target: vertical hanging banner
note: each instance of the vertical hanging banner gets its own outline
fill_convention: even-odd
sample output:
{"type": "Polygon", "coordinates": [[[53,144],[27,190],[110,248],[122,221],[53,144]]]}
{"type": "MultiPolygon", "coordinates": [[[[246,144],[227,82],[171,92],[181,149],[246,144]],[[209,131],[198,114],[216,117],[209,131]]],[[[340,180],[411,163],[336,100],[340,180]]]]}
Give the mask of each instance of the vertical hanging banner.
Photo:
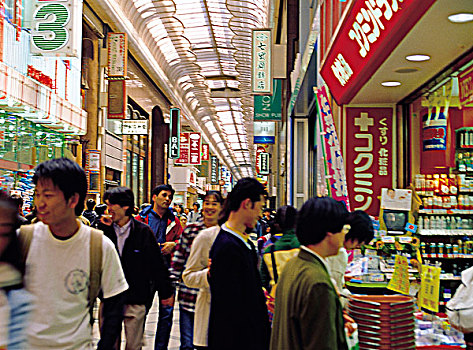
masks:
{"type": "Polygon", "coordinates": [[[271,31],[270,29],[256,29],[252,31],[252,92],[255,94],[272,94],[272,72],[271,68],[272,64],[271,49],[272,44],[271,31]]]}
{"type": "Polygon", "coordinates": [[[337,135],[327,94],[325,86],[321,88],[314,88],[320,114],[319,120],[322,140],[321,142],[324,152],[326,161],[325,164],[325,173],[330,196],[337,200],[343,201],[346,205],[348,210],[350,210],[350,206],[347,189],[347,183],[343,159],[337,135]]]}
{"type": "Polygon", "coordinates": [[[193,133],[189,133],[189,164],[194,165],[200,165],[201,163],[201,134],[196,132],[191,132],[193,133]]]}
{"type": "Polygon", "coordinates": [[[180,109],[176,108],[170,108],[170,127],[169,150],[169,158],[174,159],[178,159],[180,155],[180,109]]]}
{"type": "Polygon", "coordinates": [[[211,162],[211,171],[210,169],[211,175],[210,173],[211,180],[211,184],[213,185],[217,185],[219,182],[219,162],[217,157],[215,156],[211,156],[210,160],[211,162]]]}
{"type": "Polygon", "coordinates": [[[108,100],[107,119],[125,119],[126,115],[126,103],[127,105],[126,85],[125,80],[109,80],[108,87],[108,100]]]}
{"type": "Polygon", "coordinates": [[[127,33],[108,33],[107,39],[108,57],[108,63],[107,65],[108,69],[107,73],[109,77],[123,77],[127,75],[127,56],[128,52],[127,43],[127,33]]]}
{"type": "Polygon", "coordinates": [[[254,120],[257,121],[271,120],[276,121],[281,121],[282,117],[281,101],[282,95],[282,83],[281,79],[273,79],[273,95],[254,95],[254,120]]]}
{"type": "Polygon", "coordinates": [[[408,269],[409,269],[407,258],[405,256],[395,255],[395,263],[394,272],[392,277],[388,284],[387,288],[394,291],[407,295],[409,294],[410,285],[409,280],[409,273],[408,269]]]}
{"type": "Polygon", "coordinates": [[[381,194],[381,188],[393,188],[393,178],[391,169],[396,169],[393,160],[393,108],[351,108],[347,107],[345,116],[346,134],[345,144],[351,146],[346,148],[345,158],[350,200],[353,210],[364,210],[369,214],[375,216],[379,215],[380,202],[378,198],[381,194]]]}
{"type": "Polygon", "coordinates": [[[209,144],[202,144],[202,161],[208,161],[210,158],[210,153],[209,144]]]}
{"type": "Polygon", "coordinates": [[[175,160],[175,164],[189,164],[189,152],[190,142],[189,133],[187,132],[181,132],[180,135],[180,149],[179,154],[180,154],[179,158],[175,160]]]}
{"type": "Polygon", "coordinates": [[[33,4],[32,18],[30,19],[31,27],[31,45],[30,49],[32,54],[39,54],[44,56],[67,57],[80,57],[82,29],[81,31],[82,19],[82,1],[76,0],[53,0],[47,1],[39,0],[35,0],[33,4]]]}
{"type": "Polygon", "coordinates": [[[4,42],[4,33],[5,13],[5,0],[0,0],[0,62],[3,62],[4,42]]]}
{"type": "Polygon", "coordinates": [[[426,309],[434,312],[438,312],[439,300],[440,278],[441,268],[427,265],[422,265],[421,285],[420,287],[418,299],[419,306],[426,309]]]}

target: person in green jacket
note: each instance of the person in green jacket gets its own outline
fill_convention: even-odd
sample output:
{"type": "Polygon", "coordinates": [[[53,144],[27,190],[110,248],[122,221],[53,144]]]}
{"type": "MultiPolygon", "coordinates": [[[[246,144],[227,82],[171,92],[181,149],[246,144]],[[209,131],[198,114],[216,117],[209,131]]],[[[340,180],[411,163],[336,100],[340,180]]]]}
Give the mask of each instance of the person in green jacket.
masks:
{"type": "Polygon", "coordinates": [[[325,260],[326,257],[336,255],[343,244],[347,228],[345,224],[348,212],[344,204],[328,197],[318,197],[307,200],[300,210],[296,224],[296,234],[301,246],[297,256],[288,261],[279,279],[276,291],[275,308],[270,346],[271,350],[291,349],[344,350],[348,348],[345,336],[341,303],[329,275],[325,260]]]}
{"type": "Polygon", "coordinates": [[[274,288],[286,262],[296,255],[299,251],[300,244],[295,234],[295,226],[297,211],[294,207],[288,205],[284,205],[277,210],[274,221],[273,232],[273,237],[269,238],[271,242],[275,238],[275,242],[265,248],[263,252],[263,258],[261,262],[260,273],[263,286],[266,290],[269,293],[274,297],[275,288],[274,288]]]}

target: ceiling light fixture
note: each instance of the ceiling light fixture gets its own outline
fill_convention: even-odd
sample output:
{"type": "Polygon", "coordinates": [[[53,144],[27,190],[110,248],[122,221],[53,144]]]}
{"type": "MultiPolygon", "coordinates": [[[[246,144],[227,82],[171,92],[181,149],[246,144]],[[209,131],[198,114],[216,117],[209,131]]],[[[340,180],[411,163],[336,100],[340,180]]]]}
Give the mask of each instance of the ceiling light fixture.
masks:
{"type": "Polygon", "coordinates": [[[449,16],[448,17],[449,21],[453,23],[464,23],[468,22],[473,21],[473,13],[456,13],[458,14],[453,14],[449,16]]]}
{"type": "Polygon", "coordinates": [[[386,82],[382,82],[381,85],[387,87],[393,87],[400,86],[401,84],[400,82],[396,81],[384,81],[386,82]]]}
{"type": "Polygon", "coordinates": [[[414,55],[405,56],[406,60],[410,61],[419,62],[430,60],[431,57],[427,55],[423,54],[412,54],[414,55]]]}

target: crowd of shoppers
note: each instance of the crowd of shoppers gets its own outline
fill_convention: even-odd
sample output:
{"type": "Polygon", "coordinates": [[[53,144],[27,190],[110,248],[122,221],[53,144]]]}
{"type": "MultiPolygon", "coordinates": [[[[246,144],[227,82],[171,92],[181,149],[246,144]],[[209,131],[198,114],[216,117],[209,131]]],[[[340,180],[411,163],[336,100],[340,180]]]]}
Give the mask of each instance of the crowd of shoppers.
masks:
{"type": "Polygon", "coordinates": [[[144,325],[156,291],[159,297],[159,311],[154,349],[168,349],[176,293],[179,310],[181,350],[198,349],[346,349],[345,325],[340,297],[343,293],[343,277],[347,264],[347,251],[369,242],[374,236],[370,218],[362,211],[348,212],[343,203],[325,197],[308,199],[299,212],[292,206],[283,206],[274,213],[263,209],[266,199],[265,188],[254,178],[240,179],[224,201],[219,191],[209,191],[202,198],[202,207],[196,202],[191,210],[178,205],[171,210],[174,194],[172,186],[164,184],[152,189],[151,203],[136,207],[132,189],[117,186],[106,191],[101,205],[90,199],[85,202],[87,182],[84,170],[73,161],[63,158],[43,162],[35,168],[35,216],[31,224],[23,217],[19,200],[0,192],[0,297],[9,303],[9,316],[0,320],[0,327],[7,329],[7,349],[92,349],[92,307],[97,296],[101,299],[99,318],[100,339],[97,349],[120,349],[122,326],[125,334],[125,349],[141,349],[144,343],[144,325]],[[249,236],[258,226],[264,231],[256,248],[249,236]]]}

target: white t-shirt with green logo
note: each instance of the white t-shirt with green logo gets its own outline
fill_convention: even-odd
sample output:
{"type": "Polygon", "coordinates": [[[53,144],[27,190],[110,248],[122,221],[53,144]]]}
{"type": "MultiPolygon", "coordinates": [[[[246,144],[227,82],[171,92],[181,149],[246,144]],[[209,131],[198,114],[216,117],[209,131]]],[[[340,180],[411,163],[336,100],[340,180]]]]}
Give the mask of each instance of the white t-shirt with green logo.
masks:
{"type": "MultiPolygon", "coordinates": [[[[89,279],[89,259],[90,227],[81,224],[79,231],[72,237],[64,241],[56,238],[51,234],[48,226],[40,222],[36,224],[26,263],[26,287],[34,296],[34,308],[28,328],[28,336],[29,348],[38,350],[45,349],[92,349],[92,334],[90,324],[89,310],[87,306],[89,279]]],[[[102,246],[102,270],[101,287],[105,299],[124,292],[128,287],[117,253],[112,242],[104,235],[102,246]]]]}

